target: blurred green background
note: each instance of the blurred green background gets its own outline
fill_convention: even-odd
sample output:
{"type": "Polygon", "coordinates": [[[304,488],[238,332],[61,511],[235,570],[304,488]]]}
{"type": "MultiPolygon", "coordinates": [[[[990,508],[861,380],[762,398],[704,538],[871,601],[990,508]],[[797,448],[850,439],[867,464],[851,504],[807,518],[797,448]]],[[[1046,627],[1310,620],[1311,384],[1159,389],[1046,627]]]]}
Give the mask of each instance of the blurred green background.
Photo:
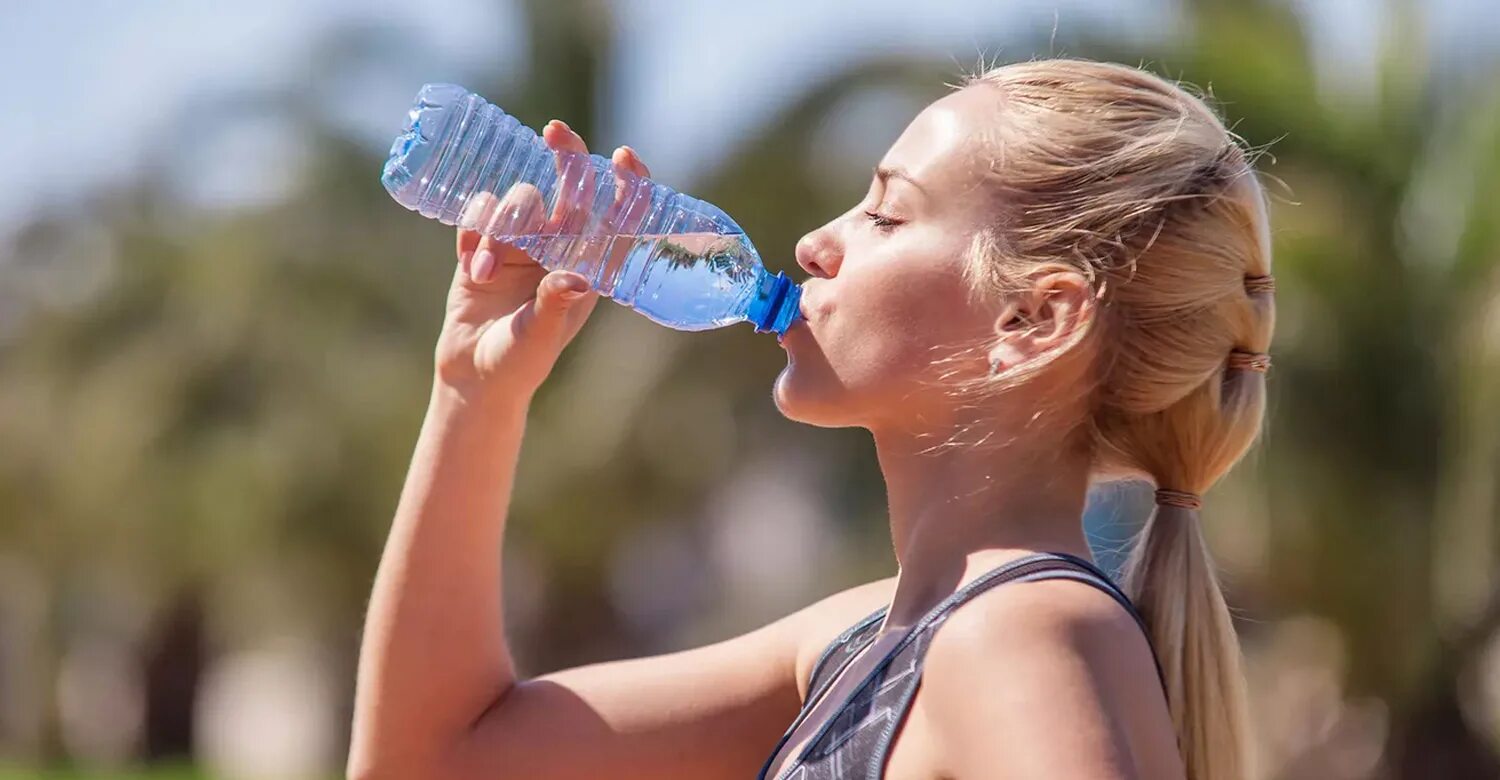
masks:
{"type": "MultiPolygon", "coordinates": [[[[0,8],[0,82],[9,101],[0,193],[0,778],[331,778],[341,774],[362,609],[424,407],[452,252],[450,230],[400,209],[378,185],[379,164],[421,82],[451,80],[481,92],[534,127],[562,117],[602,151],[631,143],[665,183],[718,203],[750,231],[773,269],[792,271],[795,239],[858,201],[876,161],[914,114],[975,62],[1067,54],[1138,64],[1207,89],[1248,144],[1268,150],[1279,304],[1268,431],[1259,449],[1211,494],[1204,513],[1249,660],[1261,759],[1268,778],[1500,778],[1500,161],[1500,22],[1484,0],[1183,0],[1179,2],[692,2],[269,0],[249,6],[180,0],[70,1],[0,8]]],[[[523,455],[506,556],[512,637],[525,673],[680,648],[742,632],[836,590],[893,571],[879,474],[864,433],[810,429],[779,418],[768,392],[785,356],[750,328],[681,334],[604,303],[537,400],[523,455]]],[[[1093,495],[1087,520],[1109,565],[1149,506],[1149,491],[1122,485],[1093,495]]]]}

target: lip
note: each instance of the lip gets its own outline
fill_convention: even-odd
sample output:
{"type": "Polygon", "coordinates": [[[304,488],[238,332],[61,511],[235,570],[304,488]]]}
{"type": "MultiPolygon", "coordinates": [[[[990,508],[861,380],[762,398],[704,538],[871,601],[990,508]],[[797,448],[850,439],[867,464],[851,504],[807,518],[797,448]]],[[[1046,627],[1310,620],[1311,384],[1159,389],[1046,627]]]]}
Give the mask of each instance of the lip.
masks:
{"type": "Polygon", "coordinates": [[[785,347],[787,339],[791,338],[791,334],[800,330],[807,328],[806,311],[799,309],[799,316],[795,317],[792,322],[781,336],[777,340],[778,344],[785,347]]]}

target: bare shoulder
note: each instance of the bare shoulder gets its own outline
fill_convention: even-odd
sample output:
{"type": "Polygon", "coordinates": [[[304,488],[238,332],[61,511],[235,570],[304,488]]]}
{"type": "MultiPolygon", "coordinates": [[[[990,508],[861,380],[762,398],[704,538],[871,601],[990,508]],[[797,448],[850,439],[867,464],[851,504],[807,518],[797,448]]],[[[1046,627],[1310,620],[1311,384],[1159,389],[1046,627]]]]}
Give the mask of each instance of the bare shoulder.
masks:
{"type": "Polygon", "coordinates": [[[837,636],[860,620],[888,604],[895,587],[896,577],[887,578],[855,586],[833,594],[805,608],[796,615],[797,649],[796,671],[800,697],[805,700],[812,671],[823,652],[837,636]]]}
{"type": "Polygon", "coordinates": [[[1120,657],[1125,645],[1138,646],[1139,657],[1154,674],[1147,642],[1134,618],[1114,599],[1092,586],[1070,580],[1059,579],[1002,585],[983,592],[949,615],[942,630],[935,635],[927,663],[950,655],[957,659],[977,653],[987,656],[1001,652],[1017,661],[1033,655],[1044,657],[1055,650],[1067,650],[1087,656],[1120,657]]]}
{"type": "Polygon", "coordinates": [[[974,768],[1003,766],[1018,776],[1177,777],[1169,768],[1176,755],[1175,739],[1149,644],[1134,619],[1110,595],[1069,579],[1006,584],[985,592],[952,613],[935,634],[925,658],[922,689],[917,705],[956,764],[952,769],[961,776],[975,776],[974,768]]]}

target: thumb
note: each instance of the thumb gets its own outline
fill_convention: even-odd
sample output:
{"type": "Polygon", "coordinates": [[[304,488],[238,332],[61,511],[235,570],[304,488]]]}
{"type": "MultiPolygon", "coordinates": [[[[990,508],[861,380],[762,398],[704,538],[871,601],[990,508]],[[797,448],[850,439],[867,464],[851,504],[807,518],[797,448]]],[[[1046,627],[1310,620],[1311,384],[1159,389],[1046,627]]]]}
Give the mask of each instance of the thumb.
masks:
{"type": "Polygon", "coordinates": [[[547,330],[561,329],[566,319],[566,314],[590,289],[587,280],[579,274],[566,271],[553,271],[544,276],[538,286],[535,299],[530,309],[530,316],[525,324],[528,330],[538,329],[547,330]]]}

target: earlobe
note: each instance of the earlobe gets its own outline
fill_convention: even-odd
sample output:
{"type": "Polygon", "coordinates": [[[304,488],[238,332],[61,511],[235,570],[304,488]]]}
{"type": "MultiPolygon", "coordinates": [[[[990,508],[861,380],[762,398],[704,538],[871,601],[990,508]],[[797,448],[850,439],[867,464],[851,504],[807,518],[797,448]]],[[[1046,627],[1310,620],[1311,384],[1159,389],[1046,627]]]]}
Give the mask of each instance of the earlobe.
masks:
{"type": "Polygon", "coordinates": [[[1002,332],[1002,340],[992,348],[989,354],[989,365],[991,375],[1002,373],[1005,369],[1021,364],[1027,359],[1026,351],[1017,344],[1017,340],[1014,336],[1008,337],[1002,332]]]}

